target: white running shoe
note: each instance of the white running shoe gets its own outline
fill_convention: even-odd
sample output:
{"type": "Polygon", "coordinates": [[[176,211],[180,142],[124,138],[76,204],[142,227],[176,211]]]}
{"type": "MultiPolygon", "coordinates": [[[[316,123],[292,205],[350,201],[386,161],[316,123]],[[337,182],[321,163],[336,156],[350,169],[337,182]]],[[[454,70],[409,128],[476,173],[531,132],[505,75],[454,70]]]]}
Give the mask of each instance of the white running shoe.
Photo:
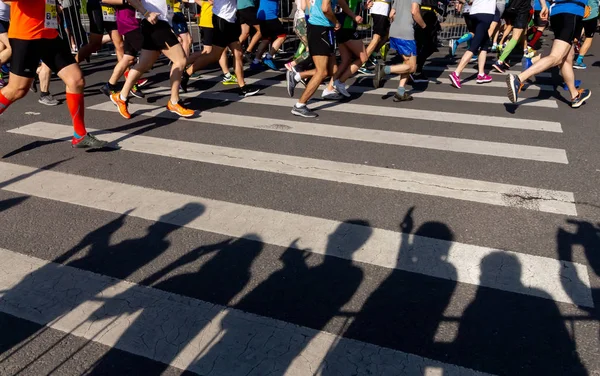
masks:
{"type": "Polygon", "coordinates": [[[335,82],[334,80],[334,85],[337,92],[348,98],[352,97],[351,96],[346,87],[344,83],[342,83],[338,80],[336,80],[335,82]]]}

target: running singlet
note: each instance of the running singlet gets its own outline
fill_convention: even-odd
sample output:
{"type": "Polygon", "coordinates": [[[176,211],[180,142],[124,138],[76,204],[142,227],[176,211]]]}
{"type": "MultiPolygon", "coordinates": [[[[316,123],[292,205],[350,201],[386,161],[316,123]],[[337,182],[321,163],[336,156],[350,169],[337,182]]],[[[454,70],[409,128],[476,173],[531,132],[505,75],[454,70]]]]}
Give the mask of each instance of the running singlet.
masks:
{"type": "Polygon", "coordinates": [[[279,18],[279,0],[260,0],[259,5],[257,12],[257,19],[262,21],[267,20],[271,20],[279,18]]]}
{"type": "Polygon", "coordinates": [[[180,0],[174,0],[173,3],[172,11],[175,13],[182,13],[181,6],[182,8],[182,1],[180,0]]]}
{"type": "MultiPolygon", "coordinates": [[[[356,22],[352,18],[342,11],[342,12],[336,15],[343,29],[354,29],[357,27],[356,22]]],[[[358,6],[361,4],[362,0],[347,0],[347,3],[350,9],[356,14],[358,14],[358,6]]]]}
{"type": "Polygon", "coordinates": [[[117,9],[116,12],[116,17],[117,29],[120,35],[124,35],[140,27],[138,19],[135,17],[136,13],[135,9],[130,6],[124,6],[117,9]]]}
{"type": "Polygon", "coordinates": [[[213,5],[208,1],[202,1],[201,4],[201,12],[199,20],[199,26],[202,28],[213,28],[212,18],[213,16],[213,5]]]}
{"type": "MultiPolygon", "coordinates": [[[[335,26],[324,14],[322,10],[322,0],[310,0],[311,4],[310,6],[308,23],[312,25],[318,26],[329,27],[333,27],[335,26]]],[[[331,0],[331,9],[333,10],[337,5],[337,0],[331,0]]]]}
{"type": "Polygon", "coordinates": [[[552,6],[551,5],[550,12],[551,16],[558,14],[565,13],[571,14],[583,17],[585,9],[587,2],[586,0],[556,0],[552,6]]]}
{"type": "Polygon", "coordinates": [[[8,33],[9,38],[26,40],[47,39],[53,39],[58,37],[58,25],[56,0],[21,0],[11,3],[11,24],[8,33]]]}

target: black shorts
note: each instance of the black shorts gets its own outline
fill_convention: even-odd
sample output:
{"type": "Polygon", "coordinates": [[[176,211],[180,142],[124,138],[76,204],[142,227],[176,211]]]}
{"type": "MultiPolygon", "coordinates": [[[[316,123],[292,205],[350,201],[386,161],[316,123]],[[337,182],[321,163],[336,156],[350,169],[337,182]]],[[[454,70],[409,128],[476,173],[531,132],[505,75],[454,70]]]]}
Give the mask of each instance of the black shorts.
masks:
{"type": "Polygon", "coordinates": [[[359,40],[360,38],[359,34],[358,33],[355,28],[350,29],[346,29],[342,28],[335,32],[335,36],[337,44],[340,45],[348,41],[353,40],[359,40]]]}
{"type": "Polygon", "coordinates": [[[139,53],[143,49],[144,41],[144,37],[140,27],[127,33],[123,36],[124,42],[124,54],[135,57],[137,57],[139,53]]]}
{"type": "Polygon", "coordinates": [[[68,43],[59,37],[52,39],[39,39],[33,40],[9,39],[12,50],[12,55],[10,67],[10,72],[18,76],[33,78],[36,76],[36,71],[39,65],[41,59],[53,72],[58,73],[64,68],[73,64],[76,64],[75,59],[72,54],[68,43]]]}
{"type": "Polygon", "coordinates": [[[541,15],[541,11],[534,11],[534,26],[539,27],[544,27],[548,25],[548,20],[542,20],[541,15]]]}
{"type": "Polygon", "coordinates": [[[189,33],[189,29],[188,26],[187,21],[183,13],[179,12],[178,12],[173,15],[172,21],[173,29],[176,35],[179,35],[189,33]]]}
{"type": "Polygon", "coordinates": [[[274,40],[281,36],[285,36],[287,35],[282,23],[279,19],[273,19],[269,20],[265,20],[259,21],[260,29],[263,38],[266,39],[274,40]]]}
{"type": "Polygon", "coordinates": [[[240,24],[244,24],[251,25],[249,26],[259,25],[259,22],[257,18],[257,8],[255,7],[248,7],[246,8],[237,10],[237,15],[238,21],[240,24]]]}
{"type": "Polygon", "coordinates": [[[0,34],[7,33],[9,28],[9,21],[6,21],[0,20],[0,34]]]}
{"type": "Polygon", "coordinates": [[[550,23],[555,35],[555,39],[564,41],[568,43],[572,44],[575,38],[580,38],[583,27],[583,17],[568,13],[560,13],[550,17],[550,23]]]}
{"type": "Polygon", "coordinates": [[[332,27],[328,27],[313,25],[308,22],[307,27],[307,36],[309,51],[312,56],[331,56],[334,52],[335,42],[334,35],[334,31],[332,27]]]}
{"type": "Polygon", "coordinates": [[[467,29],[470,33],[474,33],[475,29],[474,23],[469,13],[463,13],[463,18],[464,18],[467,29]]]}
{"type": "Polygon", "coordinates": [[[239,40],[241,33],[241,27],[239,23],[231,23],[220,17],[213,15],[213,45],[215,46],[224,48],[235,42],[239,40]]]}
{"type": "Polygon", "coordinates": [[[206,46],[212,46],[213,44],[213,40],[214,30],[213,28],[201,27],[202,44],[206,46]]]}
{"type": "Polygon", "coordinates": [[[390,27],[390,21],[388,16],[381,15],[377,14],[373,14],[371,15],[373,22],[373,33],[379,35],[384,38],[388,36],[390,27]]]}
{"type": "Polygon", "coordinates": [[[529,20],[531,16],[529,10],[525,11],[516,11],[506,10],[505,13],[506,17],[505,19],[511,24],[514,29],[521,29],[525,30],[528,29],[529,20]]]}
{"type": "Polygon", "coordinates": [[[593,38],[595,34],[596,30],[598,26],[598,17],[597,17],[590,19],[581,21],[583,22],[583,28],[585,35],[586,38],[593,38]]]}
{"type": "Polygon", "coordinates": [[[145,18],[141,23],[141,30],[143,37],[143,42],[142,49],[146,50],[159,51],[165,50],[178,44],[180,44],[178,38],[167,21],[158,20],[156,24],[152,25],[145,18]]]}
{"type": "Polygon", "coordinates": [[[90,28],[90,34],[97,34],[102,35],[105,33],[109,33],[114,30],[117,30],[116,22],[108,22],[103,20],[102,9],[98,7],[92,6],[88,3],[87,8],[87,12],[89,20],[90,28]]]}

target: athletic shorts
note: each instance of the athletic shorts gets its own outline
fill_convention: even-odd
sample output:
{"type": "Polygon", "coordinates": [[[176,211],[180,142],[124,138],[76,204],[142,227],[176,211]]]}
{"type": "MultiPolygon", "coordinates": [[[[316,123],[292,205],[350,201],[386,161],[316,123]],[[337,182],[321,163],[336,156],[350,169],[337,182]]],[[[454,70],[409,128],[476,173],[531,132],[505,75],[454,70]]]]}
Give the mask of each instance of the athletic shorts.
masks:
{"type": "Polygon", "coordinates": [[[202,27],[201,30],[202,44],[206,46],[211,46],[213,45],[213,41],[214,29],[212,28],[202,27]]]}
{"type": "Polygon", "coordinates": [[[57,38],[51,39],[37,39],[33,40],[9,39],[12,50],[12,55],[10,67],[10,72],[18,76],[33,78],[36,76],[36,71],[41,61],[47,65],[53,72],[58,73],[64,68],[76,63],[71,51],[68,43],[58,36],[57,38]]]}
{"type": "Polygon", "coordinates": [[[463,18],[464,18],[467,29],[470,33],[474,33],[475,28],[474,25],[474,24],[469,13],[463,13],[463,18]]]}
{"type": "Polygon", "coordinates": [[[335,32],[335,36],[337,44],[340,45],[347,42],[351,40],[358,40],[361,38],[355,28],[350,29],[346,29],[342,28],[335,32]]]}
{"type": "Polygon", "coordinates": [[[233,23],[229,22],[222,18],[217,16],[218,15],[213,15],[213,45],[215,46],[224,48],[237,41],[238,41],[241,34],[241,26],[238,22],[233,23]]]}
{"type": "Polygon", "coordinates": [[[117,30],[117,26],[116,22],[108,22],[103,20],[103,16],[102,9],[97,7],[91,6],[88,2],[87,8],[87,12],[89,19],[90,29],[90,33],[93,34],[103,35],[105,32],[109,33],[114,30],[117,30]]]}
{"type": "Polygon", "coordinates": [[[9,26],[9,21],[6,21],[0,20],[0,34],[3,34],[8,32],[9,26]]]}
{"type": "Polygon", "coordinates": [[[583,27],[586,38],[593,38],[595,34],[598,24],[598,17],[597,17],[590,19],[581,21],[583,22],[583,27]]]}
{"type": "Polygon", "coordinates": [[[568,43],[572,44],[575,38],[579,38],[581,34],[583,27],[583,17],[568,13],[560,13],[550,17],[550,23],[555,35],[555,39],[564,41],[568,43]]]}
{"type": "Polygon", "coordinates": [[[407,40],[396,38],[390,37],[390,48],[396,50],[398,54],[406,56],[417,56],[417,48],[415,40],[407,40]]]}
{"type": "Polygon", "coordinates": [[[539,27],[544,27],[548,25],[548,20],[542,20],[541,15],[541,11],[535,11],[534,14],[534,26],[539,27]]]}
{"type": "Polygon", "coordinates": [[[286,32],[283,25],[279,19],[273,19],[269,20],[265,20],[259,21],[260,29],[263,38],[265,39],[274,40],[281,36],[286,36],[286,32]]]}
{"type": "Polygon", "coordinates": [[[141,28],[137,28],[127,33],[123,36],[124,42],[124,54],[135,57],[137,57],[139,53],[143,49],[144,41],[144,37],[141,28]]]}
{"type": "Polygon", "coordinates": [[[388,36],[390,27],[390,21],[388,16],[381,15],[377,14],[372,14],[371,16],[373,20],[373,33],[379,35],[384,38],[388,36]]]}
{"type": "Polygon", "coordinates": [[[495,10],[494,16],[493,18],[493,22],[501,23],[500,22],[502,18],[503,10],[502,8],[502,10],[498,8],[498,5],[495,10]]]}
{"type": "Polygon", "coordinates": [[[309,22],[307,25],[307,36],[309,51],[312,56],[331,56],[334,52],[335,42],[334,31],[332,27],[328,27],[316,25],[313,25],[309,22]]]}
{"type": "Polygon", "coordinates": [[[246,7],[248,8],[240,9],[237,12],[237,18],[239,23],[242,24],[246,24],[251,26],[258,25],[259,25],[259,22],[257,18],[257,8],[255,7],[246,7]]]}
{"type": "Polygon", "coordinates": [[[175,13],[172,19],[173,30],[177,36],[178,35],[189,33],[187,22],[183,13],[179,12],[178,12],[176,13],[175,13]]]}
{"type": "Polygon", "coordinates": [[[528,26],[531,15],[529,11],[525,12],[526,11],[520,11],[517,13],[507,10],[505,12],[506,18],[515,29],[521,29],[525,30],[528,29],[528,26]]]}
{"type": "Polygon", "coordinates": [[[168,22],[160,20],[158,20],[156,24],[152,25],[145,18],[141,23],[141,30],[143,37],[143,44],[142,48],[145,50],[158,51],[162,51],[179,44],[179,41],[168,22]]]}

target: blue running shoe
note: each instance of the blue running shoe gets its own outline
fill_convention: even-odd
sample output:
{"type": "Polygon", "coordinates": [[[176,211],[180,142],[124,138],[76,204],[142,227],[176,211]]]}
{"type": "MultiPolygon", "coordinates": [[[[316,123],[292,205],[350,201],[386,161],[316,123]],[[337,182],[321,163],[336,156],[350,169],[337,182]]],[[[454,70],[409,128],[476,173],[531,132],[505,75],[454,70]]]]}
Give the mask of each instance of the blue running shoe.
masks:
{"type": "Polygon", "coordinates": [[[581,61],[577,60],[573,65],[574,70],[575,69],[578,69],[583,70],[587,68],[586,64],[581,61]]]}
{"type": "Polygon", "coordinates": [[[4,74],[9,74],[10,68],[8,64],[3,64],[0,69],[0,71],[4,74]]]}
{"type": "Polygon", "coordinates": [[[585,101],[591,97],[591,90],[587,89],[580,89],[579,92],[578,96],[572,99],[571,103],[571,107],[574,108],[579,108],[585,101]]]}
{"type": "Polygon", "coordinates": [[[268,67],[273,70],[278,70],[277,67],[274,62],[272,58],[264,58],[263,61],[264,64],[268,67]]]}

